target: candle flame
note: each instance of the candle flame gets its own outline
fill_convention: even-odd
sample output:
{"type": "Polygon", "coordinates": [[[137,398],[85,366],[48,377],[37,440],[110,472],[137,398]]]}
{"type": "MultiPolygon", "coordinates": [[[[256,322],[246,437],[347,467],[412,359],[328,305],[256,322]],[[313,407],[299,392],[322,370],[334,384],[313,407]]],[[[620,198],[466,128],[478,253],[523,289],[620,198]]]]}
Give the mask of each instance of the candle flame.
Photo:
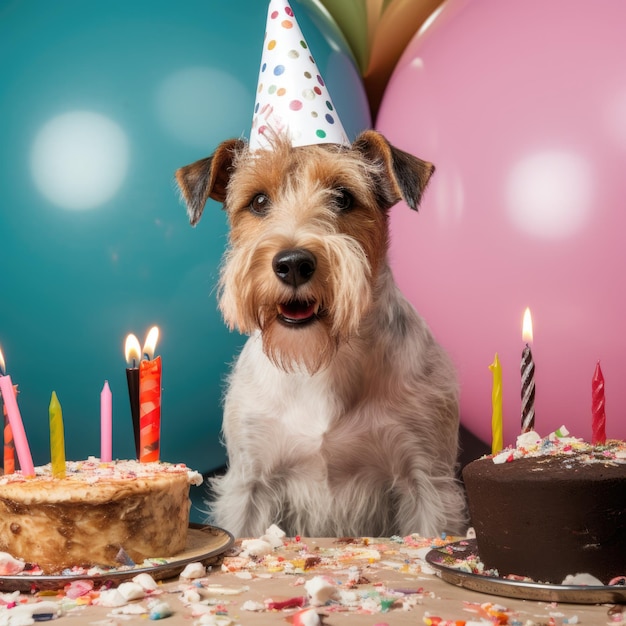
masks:
{"type": "Polygon", "coordinates": [[[523,329],[522,333],[523,339],[526,343],[532,343],[533,339],[533,333],[531,313],[528,307],[525,310],[523,320],[523,329]]]}
{"type": "Polygon", "coordinates": [[[159,330],[157,326],[153,326],[149,331],[143,348],[143,352],[144,356],[150,360],[153,358],[156,350],[156,346],[159,336],[159,330]]]}
{"type": "Polygon", "coordinates": [[[131,365],[135,366],[135,362],[140,360],[141,356],[141,347],[139,342],[137,338],[134,334],[130,334],[126,337],[125,346],[125,358],[127,363],[131,365]]]}
{"type": "Polygon", "coordinates": [[[2,351],[0,348],[0,375],[5,375],[6,370],[5,367],[5,362],[2,351]]]}

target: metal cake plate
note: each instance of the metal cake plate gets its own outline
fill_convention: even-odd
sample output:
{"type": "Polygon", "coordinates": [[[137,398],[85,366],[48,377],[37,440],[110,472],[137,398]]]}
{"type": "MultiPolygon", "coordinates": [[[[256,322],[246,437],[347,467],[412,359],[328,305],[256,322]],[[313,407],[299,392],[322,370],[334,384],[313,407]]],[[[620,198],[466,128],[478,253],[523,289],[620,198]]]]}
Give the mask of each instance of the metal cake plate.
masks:
{"type": "Polygon", "coordinates": [[[626,603],[626,586],[619,585],[605,586],[585,586],[546,584],[523,580],[517,580],[486,574],[476,574],[459,569],[459,561],[479,558],[478,548],[475,539],[467,539],[432,549],[426,556],[427,563],[436,570],[443,580],[453,585],[479,592],[505,597],[539,601],[583,604],[626,603]]]}

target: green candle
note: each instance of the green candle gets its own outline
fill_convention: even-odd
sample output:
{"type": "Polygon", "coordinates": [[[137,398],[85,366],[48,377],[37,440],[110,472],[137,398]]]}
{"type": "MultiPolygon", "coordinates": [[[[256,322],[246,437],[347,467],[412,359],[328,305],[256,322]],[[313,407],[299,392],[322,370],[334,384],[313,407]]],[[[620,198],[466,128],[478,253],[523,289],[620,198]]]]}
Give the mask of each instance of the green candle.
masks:
{"type": "Polygon", "coordinates": [[[66,473],[65,458],[64,433],[62,410],[55,391],[53,391],[49,407],[50,440],[51,456],[52,475],[57,478],[64,478],[66,473]]]}

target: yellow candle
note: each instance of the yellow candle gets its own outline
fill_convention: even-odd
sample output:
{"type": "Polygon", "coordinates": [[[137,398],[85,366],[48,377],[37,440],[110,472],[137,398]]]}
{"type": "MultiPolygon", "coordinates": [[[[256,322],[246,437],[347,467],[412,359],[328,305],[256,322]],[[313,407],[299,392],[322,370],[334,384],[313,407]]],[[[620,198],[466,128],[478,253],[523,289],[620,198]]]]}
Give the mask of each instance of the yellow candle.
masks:
{"type": "Polygon", "coordinates": [[[502,450],[503,446],[503,425],[502,402],[502,369],[496,352],[493,363],[489,367],[493,375],[492,394],[492,454],[496,454],[502,450]]]}
{"type": "Polygon", "coordinates": [[[49,410],[50,438],[52,475],[55,477],[64,479],[66,471],[64,437],[64,431],[62,413],[62,409],[55,392],[53,390],[49,410]]]}

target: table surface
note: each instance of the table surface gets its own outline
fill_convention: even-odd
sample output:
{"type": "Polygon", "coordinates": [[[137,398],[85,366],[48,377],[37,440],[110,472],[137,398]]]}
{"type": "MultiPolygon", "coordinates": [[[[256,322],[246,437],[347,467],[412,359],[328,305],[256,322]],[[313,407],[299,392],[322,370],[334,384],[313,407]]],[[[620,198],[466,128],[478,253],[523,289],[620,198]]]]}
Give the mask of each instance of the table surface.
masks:
{"type": "Polygon", "coordinates": [[[195,580],[172,579],[158,584],[157,592],[117,607],[100,606],[106,595],[95,591],[74,601],[64,594],[19,595],[16,608],[7,608],[11,594],[0,594],[0,623],[15,610],[24,611],[37,602],[55,603],[64,610],[54,624],[146,624],[151,603],[163,600],[173,613],[163,623],[171,626],[205,624],[232,625],[282,625],[294,623],[293,616],[303,608],[276,608],[280,602],[312,608],[305,582],[323,576],[337,599],[314,609],[321,617],[319,623],[327,625],[362,625],[473,624],[546,625],[577,624],[581,625],[626,624],[626,607],[607,605],[566,604],[526,600],[489,595],[455,586],[442,580],[423,558],[431,547],[445,543],[442,539],[426,539],[414,535],[404,538],[373,539],[355,538],[332,539],[285,538],[282,545],[263,556],[251,557],[239,541],[226,553],[210,564],[206,575],[195,580]]]}

